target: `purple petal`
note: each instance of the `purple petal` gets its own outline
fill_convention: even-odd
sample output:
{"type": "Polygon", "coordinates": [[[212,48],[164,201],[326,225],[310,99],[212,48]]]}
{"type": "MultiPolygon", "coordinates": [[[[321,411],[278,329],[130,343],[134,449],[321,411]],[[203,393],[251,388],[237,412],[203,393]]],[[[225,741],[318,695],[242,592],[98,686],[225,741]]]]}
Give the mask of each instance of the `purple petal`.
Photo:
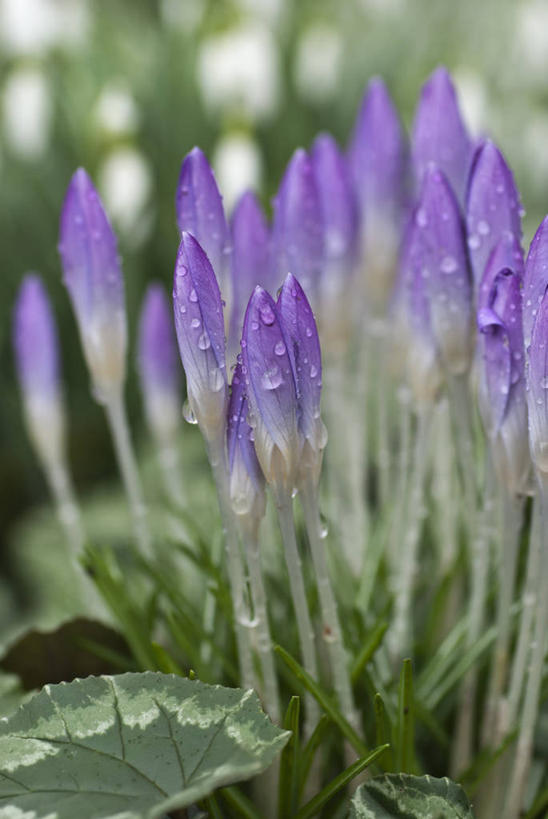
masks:
{"type": "Polygon", "coordinates": [[[399,234],[407,197],[408,157],[407,145],[397,112],[381,78],[373,78],[370,82],[357,118],[348,153],[348,158],[363,219],[385,221],[399,234]]]}
{"type": "Polygon", "coordinates": [[[13,340],[18,376],[25,397],[48,400],[57,396],[59,389],[59,357],[58,338],[52,309],[45,289],[40,277],[31,273],[24,278],[20,287],[14,311],[13,340]]]}
{"type": "Polygon", "coordinates": [[[428,165],[433,162],[444,172],[460,203],[464,203],[468,174],[472,157],[472,144],[461,117],[455,90],[451,77],[446,68],[440,66],[431,75],[422,88],[415,116],[412,141],[412,154],[416,179],[420,186],[428,165]]]}
{"type": "Polygon", "coordinates": [[[247,420],[248,412],[245,383],[245,379],[242,372],[242,363],[238,360],[232,379],[230,399],[228,409],[227,440],[229,463],[231,473],[235,470],[238,457],[240,457],[246,472],[252,483],[256,492],[262,492],[264,485],[264,477],[261,471],[253,442],[253,432],[247,420]]]}
{"type": "Polygon", "coordinates": [[[272,297],[258,285],[252,295],[245,314],[242,341],[243,374],[246,380],[246,389],[255,437],[255,448],[264,474],[269,483],[282,482],[287,489],[294,486],[298,444],[297,429],[297,396],[292,364],[289,354],[287,340],[272,297]],[[281,457],[273,457],[277,448],[281,457]]]}
{"type": "Polygon", "coordinates": [[[223,311],[219,287],[210,261],[198,242],[190,233],[183,232],[176,260],[173,292],[175,325],[180,354],[187,380],[187,392],[195,415],[206,431],[217,431],[221,411],[224,416],[228,391],[225,356],[225,341],[223,311]]]}
{"type": "Polygon", "coordinates": [[[320,343],[315,320],[312,310],[304,292],[296,278],[290,272],[286,278],[278,298],[277,306],[289,344],[290,355],[297,389],[298,421],[299,429],[304,439],[308,440],[314,450],[322,449],[318,436],[323,437],[323,426],[320,430],[320,404],[322,381],[322,371],[320,343]]]}
{"type": "Polygon", "coordinates": [[[463,226],[457,200],[443,172],[431,165],[425,173],[418,207],[415,213],[411,237],[411,251],[416,274],[419,267],[425,295],[428,300],[432,333],[442,360],[449,371],[456,374],[465,372],[470,363],[472,320],[472,291],[463,226]]]}
{"type": "Polygon", "coordinates": [[[65,197],[61,216],[59,250],[61,257],[64,279],[76,313],[82,336],[98,334],[100,326],[109,327],[112,336],[116,327],[125,350],[126,324],[123,280],[117,250],[117,241],[98,194],[90,178],[84,169],[80,168],[74,173],[65,197]]]}
{"type": "Polygon", "coordinates": [[[311,159],[303,149],[297,149],[290,160],[274,202],[274,214],[272,230],[272,264],[274,286],[278,288],[288,271],[299,277],[310,292],[317,293],[325,263],[324,240],[324,232],[321,203],[311,159]]]}
{"type": "Polygon", "coordinates": [[[533,325],[528,358],[529,364],[527,371],[527,402],[528,406],[530,446],[532,459],[538,469],[544,472],[548,471],[548,296],[546,291],[538,305],[537,313],[533,325]]]}
{"type": "Polygon", "coordinates": [[[177,223],[181,233],[185,231],[191,233],[198,241],[207,255],[215,272],[219,277],[224,292],[225,277],[228,272],[230,249],[229,232],[225,216],[221,196],[213,172],[207,159],[199,148],[195,147],[186,156],[182,164],[176,194],[176,203],[177,223]]]}
{"type": "Polygon", "coordinates": [[[269,246],[270,240],[269,229],[261,207],[253,192],[247,191],[241,196],[234,210],[231,222],[232,244],[232,291],[231,338],[239,341],[245,308],[252,292],[257,284],[269,290],[269,246]]]}
{"type": "Polygon", "coordinates": [[[179,368],[173,328],[173,316],[164,287],[158,283],[152,283],[147,289],[143,303],[139,325],[138,366],[144,393],[170,393],[178,396],[180,387],[179,368]]]}
{"type": "Polygon", "coordinates": [[[312,146],[311,155],[320,200],[325,233],[325,251],[327,268],[326,277],[341,277],[351,272],[356,261],[358,230],[358,218],[357,203],[346,161],[333,137],[325,133],[317,136],[312,146]]]}
{"type": "Polygon", "coordinates": [[[523,254],[518,240],[513,236],[505,236],[498,241],[490,255],[485,268],[478,292],[478,308],[484,307],[489,305],[493,286],[496,278],[500,271],[507,268],[513,271],[523,280],[524,270],[523,254]]]}
{"type": "Polygon", "coordinates": [[[474,280],[477,286],[481,282],[489,256],[501,238],[515,238],[519,244],[522,236],[521,225],[521,208],[519,196],[512,174],[503,156],[493,142],[486,140],[475,153],[471,170],[467,195],[466,215],[469,251],[474,280]]]}
{"type": "Polygon", "coordinates": [[[531,342],[532,331],[539,307],[548,286],[548,216],[546,216],[540,225],[531,243],[525,266],[524,278],[523,311],[524,342],[527,350],[531,342]]]}

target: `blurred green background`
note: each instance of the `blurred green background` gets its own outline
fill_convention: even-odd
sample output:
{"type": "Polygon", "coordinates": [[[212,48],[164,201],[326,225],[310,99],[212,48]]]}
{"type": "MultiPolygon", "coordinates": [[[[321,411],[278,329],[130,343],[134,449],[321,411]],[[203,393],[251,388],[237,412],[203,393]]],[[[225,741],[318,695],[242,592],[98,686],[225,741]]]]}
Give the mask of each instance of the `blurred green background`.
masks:
{"type": "Polygon", "coordinates": [[[28,269],[42,272],[50,292],[59,323],[70,426],[70,456],[79,493],[109,481],[116,469],[102,411],[91,398],[73,316],[61,280],[56,248],[59,210],[69,178],[78,165],[84,165],[96,180],[119,235],[125,273],[132,345],[128,384],[130,414],[136,440],[143,443],[144,433],[134,366],[134,338],[140,301],[147,281],[159,277],[169,288],[177,244],[174,214],[174,194],[181,158],[196,143],[212,158],[228,209],[242,186],[255,184],[267,206],[287,160],[296,145],[308,145],[318,130],[331,130],[345,145],[366,83],[373,74],[383,74],[409,129],[420,84],[440,61],[453,71],[467,122],[474,133],[488,132],[498,141],[514,169],[526,210],[526,240],[548,208],[548,5],[540,0],[513,2],[499,0],[303,0],[0,0],[0,391],[0,528],[4,548],[12,529],[28,508],[45,500],[47,489],[25,436],[13,366],[11,343],[11,310],[21,277],[28,269]]]}

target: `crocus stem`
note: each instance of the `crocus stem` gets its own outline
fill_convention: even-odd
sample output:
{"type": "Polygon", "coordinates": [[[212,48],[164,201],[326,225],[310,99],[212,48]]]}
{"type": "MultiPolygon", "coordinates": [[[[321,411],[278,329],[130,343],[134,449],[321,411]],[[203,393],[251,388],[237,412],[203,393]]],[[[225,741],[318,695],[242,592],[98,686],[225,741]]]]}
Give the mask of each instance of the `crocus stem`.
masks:
{"type": "Polygon", "coordinates": [[[71,555],[74,559],[81,554],[84,543],[84,535],[81,518],[72,483],[66,464],[60,461],[46,465],[47,478],[55,501],[58,517],[65,532],[71,551],[71,555]]]}
{"type": "Polygon", "coordinates": [[[268,619],[266,590],[264,585],[260,557],[259,543],[257,533],[244,528],[242,532],[242,539],[245,545],[254,615],[254,620],[256,624],[257,646],[263,679],[263,696],[266,710],[274,724],[280,724],[281,718],[279,691],[268,619]]]}
{"type": "Polygon", "coordinates": [[[185,498],[179,457],[176,442],[172,441],[159,444],[158,449],[158,459],[167,496],[172,503],[179,507],[183,506],[185,498]]]}
{"type": "MultiPolygon", "coordinates": [[[[386,327],[384,322],[377,320],[374,325],[379,344],[375,354],[377,363],[376,381],[377,407],[377,426],[376,431],[377,453],[378,485],[379,507],[383,507],[389,497],[390,485],[390,461],[388,411],[388,381],[386,377],[387,360],[385,339],[386,327]]],[[[377,338],[370,338],[370,346],[376,347],[377,338]]]]}
{"type": "Polygon", "coordinates": [[[500,700],[506,681],[509,657],[510,625],[510,610],[512,602],[515,580],[523,501],[510,496],[502,498],[502,506],[500,540],[502,547],[498,560],[497,636],[493,657],[482,734],[482,744],[486,746],[497,744],[497,738],[499,734],[498,725],[500,718],[500,700]]]}
{"type": "MultiPolygon", "coordinates": [[[[318,681],[318,672],[315,643],[315,637],[308,607],[301,560],[296,539],[291,496],[287,493],[279,492],[276,501],[279,523],[282,537],[291,593],[294,607],[304,668],[314,679],[318,681]]],[[[305,735],[309,738],[316,725],[319,717],[319,711],[317,703],[311,695],[307,693],[306,700],[305,735]]]]}
{"type": "Polygon", "coordinates": [[[542,514],[542,550],[540,570],[538,574],[536,590],[537,600],[533,640],[530,646],[530,664],[519,728],[515,757],[505,806],[504,819],[513,819],[518,816],[522,806],[524,793],[530,770],[534,730],[537,718],[548,627],[548,595],[546,591],[548,584],[548,474],[541,472],[538,476],[542,514]]]}
{"type": "Polygon", "coordinates": [[[114,444],[116,455],[124,486],[129,502],[135,538],[141,553],[145,556],[151,556],[152,550],[152,541],[148,521],[147,509],[144,500],[143,491],[135,455],[130,435],[122,389],[114,389],[104,396],[104,405],[114,444]]]}
{"type": "Polygon", "coordinates": [[[242,687],[247,689],[256,687],[253,667],[250,628],[252,624],[246,597],[246,586],[244,566],[240,549],[237,531],[230,501],[228,461],[224,434],[220,439],[208,443],[208,455],[216,486],[223,530],[229,579],[234,612],[235,630],[242,687]]]}
{"type": "Polygon", "coordinates": [[[390,641],[392,658],[399,663],[403,653],[410,652],[412,638],[411,605],[418,547],[423,516],[425,471],[427,460],[427,450],[431,411],[430,406],[421,406],[418,411],[418,424],[413,459],[413,468],[406,523],[406,532],[400,555],[400,567],[395,585],[395,610],[390,641]]]}
{"type": "Polygon", "coordinates": [[[300,488],[300,496],[315,572],[323,623],[322,635],[328,649],[336,694],[343,714],[358,734],[362,734],[359,716],[355,706],[348,667],[348,659],[345,651],[335,597],[333,591],[329,575],[325,546],[321,534],[321,522],[318,503],[317,488],[310,481],[300,488]]]}
{"type": "Polygon", "coordinates": [[[388,546],[388,558],[392,575],[396,575],[400,562],[400,545],[402,540],[405,523],[405,517],[410,474],[411,449],[410,445],[412,413],[411,409],[410,392],[406,387],[401,387],[398,397],[399,401],[398,415],[399,419],[399,452],[395,498],[395,506],[391,523],[390,536],[388,546]]]}

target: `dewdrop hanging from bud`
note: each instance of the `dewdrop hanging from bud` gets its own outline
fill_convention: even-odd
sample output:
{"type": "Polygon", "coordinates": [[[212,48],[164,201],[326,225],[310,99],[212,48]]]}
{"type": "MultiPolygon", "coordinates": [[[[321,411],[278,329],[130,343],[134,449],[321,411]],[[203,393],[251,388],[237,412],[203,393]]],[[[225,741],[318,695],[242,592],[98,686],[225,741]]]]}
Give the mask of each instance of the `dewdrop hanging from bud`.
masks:
{"type": "Polygon", "coordinates": [[[94,186],[85,170],[81,168],[74,173],[66,194],[61,215],[59,248],[65,280],[77,319],[85,357],[92,379],[97,399],[103,403],[112,392],[120,389],[125,377],[127,342],[127,329],[123,280],[117,250],[117,241],[94,186]]]}

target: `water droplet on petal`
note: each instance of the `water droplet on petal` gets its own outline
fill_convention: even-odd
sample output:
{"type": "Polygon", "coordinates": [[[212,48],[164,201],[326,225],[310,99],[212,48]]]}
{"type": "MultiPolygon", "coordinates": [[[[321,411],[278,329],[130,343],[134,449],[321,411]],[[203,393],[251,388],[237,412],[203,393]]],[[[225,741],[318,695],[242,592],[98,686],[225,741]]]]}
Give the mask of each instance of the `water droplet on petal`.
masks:
{"type": "Polygon", "coordinates": [[[426,212],[423,208],[419,208],[416,213],[415,218],[416,224],[420,227],[425,228],[428,224],[428,216],[426,212]]]}
{"type": "Polygon", "coordinates": [[[444,256],[440,264],[440,268],[441,272],[446,274],[450,274],[456,271],[458,266],[456,259],[452,256],[448,256],[444,256]]]}
{"type": "Polygon", "coordinates": [[[255,321],[251,321],[251,325],[250,325],[252,330],[255,331],[259,329],[259,324],[258,322],[254,320],[255,321]]]}
{"type": "Polygon", "coordinates": [[[189,296],[189,300],[194,303],[196,303],[198,301],[198,297],[195,289],[193,288],[190,292],[189,296]]]}
{"type": "Polygon", "coordinates": [[[273,390],[279,387],[283,382],[282,374],[278,366],[275,366],[270,369],[266,371],[263,375],[261,379],[261,384],[264,390],[273,390]]]}
{"type": "Polygon", "coordinates": [[[490,231],[490,227],[488,223],[484,220],[480,220],[477,225],[477,230],[480,235],[483,236],[489,235],[490,231]]]}
{"type": "Polygon", "coordinates": [[[225,383],[225,380],[223,372],[220,368],[216,367],[210,371],[209,376],[209,387],[212,392],[219,392],[223,387],[225,383]]]}
{"type": "Polygon", "coordinates": [[[198,339],[198,348],[204,351],[211,347],[211,341],[209,336],[207,332],[203,332],[198,339]]]}
{"type": "Polygon", "coordinates": [[[279,340],[276,344],[274,348],[274,353],[278,356],[283,356],[286,351],[286,347],[283,341],[279,340]]]}
{"type": "Polygon", "coordinates": [[[195,318],[191,320],[191,327],[195,329],[200,327],[201,325],[201,323],[199,319],[195,318]]]}
{"type": "Polygon", "coordinates": [[[481,243],[480,237],[475,234],[468,236],[468,245],[470,249],[474,250],[479,248],[481,243]]]}
{"type": "Polygon", "coordinates": [[[183,403],[183,416],[186,422],[193,425],[197,424],[197,419],[192,409],[188,400],[183,403]]]}
{"type": "Polygon", "coordinates": [[[305,332],[307,338],[309,338],[313,335],[313,331],[311,327],[307,326],[305,332]]]}
{"type": "Polygon", "coordinates": [[[314,365],[312,365],[310,369],[310,376],[311,378],[315,378],[317,376],[318,372],[318,368],[314,365]]]}
{"type": "Polygon", "coordinates": [[[265,325],[269,326],[273,324],[275,320],[275,315],[271,305],[267,303],[259,308],[259,311],[261,319],[265,325]]]}

